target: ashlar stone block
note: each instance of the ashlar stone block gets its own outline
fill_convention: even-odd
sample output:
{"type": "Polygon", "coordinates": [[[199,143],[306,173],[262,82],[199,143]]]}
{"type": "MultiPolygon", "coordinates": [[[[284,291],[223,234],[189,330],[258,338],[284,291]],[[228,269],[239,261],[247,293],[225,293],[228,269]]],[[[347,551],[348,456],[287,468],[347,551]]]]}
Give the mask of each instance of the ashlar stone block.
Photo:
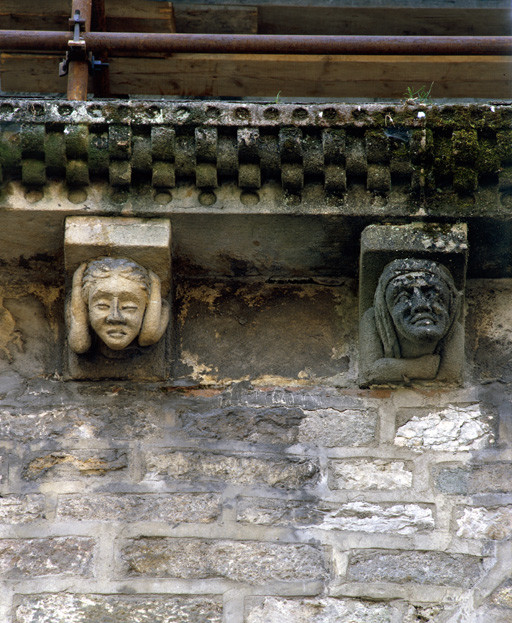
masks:
{"type": "Polygon", "coordinates": [[[56,537],[58,538],[24,539],[0,539],[0,575],[4,578],[17,579],[44,576],[65,575],[90,576],[95,543],[93,539],[82,537],[56,537]]]}
{"type": "Polygon", "coordinates": [[[478,450],[487,447],[493,438],[491,423],[488,416],[483,412],[479,404],[469,405],[448,405],[443,409],[432,409],[417,413],[397,429],[394,443],[398,446],[410,448],[417,451],[432,450],[455,452],[478,450]]]}
{"type": "Polygon", "coordinates": [[[266,597],[264,598],[248,598],[246,604],[245,623],[281,623],[285,621],[297,623],[365,623],[392,623],[396,622],[397,610],[388,603],[376,603],[347,599],[320,598],[294,599],[278,597],[266,597]]]}
{"type": "Polygon", "coordinates": [[[72,594],[58,593],[60,594],[28,595],[21,596],[15,610],[14,623],[119,623],[123,622],[138,623],[214,623],[222,623],[222,603],[218,596],[206,596],[196,597],[165,595],[116,595],[72,594]]]}
{"type": "Polygon", "coordinates": [[[215,521],[220,515],[220,500],[217,494],[188,493],[182,494],[178,493],[162,495],[148,494],[103,494],[97,495],[89,493],[85,495],[64,495],[59,497],[57,509],[57,520],[138,522],[142,521],[165,522],[171,521],[175,523],[182,522],[207,523],[215,521]]]}
{"type": "Polygon", "coordinates": [[[320,469],[317,461],[299,458],[282,458],[274,456],[238,456],[215,453],[205,453],[189,451],[172,451],[163,453],[148,454],[146,461],[146,481],[157,481],[163,479],[172,479],[196,482],[212,482],[216,481],[234,483],[242,485],[262,485],[285,489],[294,489],[316,485],[320,477],[320,469]]]}
{"type": "Polygon", "coordinates": [[[239,541],[163,538],[154,538],[129,539],[121,550],[122,574],[131,577],[159,577],[191,579],[224,578],[250,584],[260,584],[270,582],[299,582],[324,580],[327,576],[327,566],[323,549],[306,544],[270,543],[239,541]]]}
{"type": "Polygon", "coordinates": [[[379,582],[428,584],[469,588],[478,580],[483,571],[482,559],[477,556],[461,554],[452,554],[436,551],[401,551],[371,549],[355,551],[350,558],[347,574],[348,580],[363,582],[379,582]]]}
{"type": "Polygon", "coordinates": [[[413,474],[409,463],[400,460],[370,459],[361,458],[336,461],[332,461],[330,468],[330,476],[331,488],[336,489],[359,490],[394,490],[412,487],[413,474]]]}

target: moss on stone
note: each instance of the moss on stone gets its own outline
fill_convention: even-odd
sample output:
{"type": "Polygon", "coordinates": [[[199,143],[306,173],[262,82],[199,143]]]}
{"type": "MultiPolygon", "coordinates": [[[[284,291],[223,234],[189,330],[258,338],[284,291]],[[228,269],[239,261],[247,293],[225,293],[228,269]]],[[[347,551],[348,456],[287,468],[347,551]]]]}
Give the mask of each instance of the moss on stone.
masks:
{"type": "Polygon", "coordinates": [[[46,169],[45,164],[43,161],[35,159],[24,159],[22,166],[22,179],[23,183],[29,186],[43,186],[46,182],[46,169]]]}
{"type": "Polygon", "coordinates": [[[473,129],[465,129],[463,130],[458,130],[453,132],[452,139],[452,145],[454,163],[467,165],[475,163],[479,154],[479,144],[477,131],[473,129]]]}
{"type": "Polygon", "coordinates": [[[19,132],[9,129],[2,132],[0,136],[0,163],[7,169],[18,167],[21,163],[21,138],[19,132]]]}
{"type": "Polygon", "coordinates": [[[497,152],[503,164],[507,164],[512,163],[512,130],[502,130],[496,133],[497,152]]]}
{"type": "Polygon", "coordinates": [[[441,178],[441,179],[451,175],[453,167],[453,161],[452,146],[450,138],[443,136],[437,136],[434,145],[433,169],[435,176],[441,178]]]}
{"type": "Polygon", "coordinates": [[[380,130],[367,130],[365,134],[366,152],[367,152],[368,162],[373,163],[387,163],[389,160],[390,152],[389,145],[389,141],[383,130],[379,129],[380,130]]]}
{"type": "Polygon", "coordinates": [[[66,166],[66,179],[67,183],[71,186],[86,186],[89,182],[89,169],[86,161],[75,159],[77,160],[69,160],[66,166]]]}
{"type": "Polygon", "coordinates": [[[453,173],[453,187],[458,193],[465,194],[473,193],[478,188],[478,177],[477,173],[473,168],[465,166],[455,166],[453,173]]]}
{"type": "Polygon", "coordinates": [[[427,162],[428,163],[432,162],[433,157],[434,141],[432,129],[424,128],[426,129],[417,129],[412,132],[410,146],[411,160],[415,163],[421,163],[424,167],[427,162]]]}
{"type": "Polygon", "coordinates": [[[64,140],[64,136],[59,132],[50,132],[46,134],[45,145],[45,161],[47,166],[54,169],[60,169],[64,167],[66,162],[66,153],[64,140]]]}
{"type": "Polygon", "coordinates": [[[482,175],[494,175],[500,170],[500,158],[495,144],[489,139],[480,139],[479,150],[476,164],[478,172],[482,175]]]}

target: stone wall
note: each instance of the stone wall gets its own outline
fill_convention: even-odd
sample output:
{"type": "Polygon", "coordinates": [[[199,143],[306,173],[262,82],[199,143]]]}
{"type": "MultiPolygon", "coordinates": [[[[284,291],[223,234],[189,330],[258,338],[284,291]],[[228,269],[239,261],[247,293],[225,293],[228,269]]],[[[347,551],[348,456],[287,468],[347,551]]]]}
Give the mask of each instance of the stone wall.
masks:
{"type": "Polygon", "coordinates": [[[512,619],[510,545],[512,532],[510,306],[511,280],[469,280],[467,291],[466,383],[458,389],[429,384],[363,390],[357,389],[357,303],[355,278],[320,284],[276,284],[251,281],[181,280],[175,294],[173,381],[155,384],[63,381],[59,374],[63,340],[61,271],[35,259],[24,266],[1,267],[0,380],[0,620],[12,623],[106,622],[343,623],[508,622],[512,619]]]}
{"type": "Polygon", "coordinates": [[[0,621],[8,623],[429,623],[509,623],[512,619],[512,388],[510,208],[512,194],[511,107],[506,105],[427,107],[415,103],[392,106],[297,105],[194,102],[74,103],[15,99],[0,104],[0,372],[0,621]],[[64,222],[69,215],[165,217],[172,223],[172,324],[167,336],[167,379],[161,383],[66,380],[64,302],[69,280],[64,264],[64,222]],[[361,231],[370,224],[420,221],[468,226],[469,255],[465,305],[464,383],[458,386],[426,381],[358,388],[358,263],[361,231]]]}

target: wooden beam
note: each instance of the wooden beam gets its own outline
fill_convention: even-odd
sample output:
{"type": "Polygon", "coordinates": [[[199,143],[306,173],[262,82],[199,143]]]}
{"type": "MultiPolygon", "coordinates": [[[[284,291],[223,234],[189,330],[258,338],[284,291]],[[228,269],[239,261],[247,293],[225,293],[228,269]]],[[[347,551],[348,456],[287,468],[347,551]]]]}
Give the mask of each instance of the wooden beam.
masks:
{"type": "MultiPolygon", "coordinates": [[[[509,98],[512,91],[512,57],[456,57],[358,56],[177,54],[167,58],[114,58],[110,60],[111,94],[179,95],[186,96],[249,96],[268,97],[270,102],[277,97],[326,97],[402,98],[408,87],[417,88],[433,84],[432,97],[486,98],[491,99],[509,98]]],[[[27,54],[1,54],[0,67],[2,74],[2,89],[4,93],[29,92],[65,92],[65,82],[57,76],[57,56],[39,56],[27,54]]]]}
{"type": "Polygon", "coordinates": [[[377,8],[349,7],[278,6],[266,4],[258,6],[258,32],[262,34],[313,34],[336,35],[467,35],[510,35],[512,31],[512,11],[508,9],[478,9],[465,7],[455,8],[422,8],[418,7],[398,8],[383,7],[377,8]]]}
{"type": "MultiPolygon", "coordinates": [[[[172,2],[168,2],[149,0],[105,0],[106,30],[114,32],[175,32],[174,14],[172,2]]],[[[71,14],[71,0],[44,0],[44,2],[35,2],[31,0],[0,0],[0,29],[68,30],[68,21],[71,14]]]]}
{"type": "Polygon", "coordinates": [[[244,34],[256,34],[258,30],[258,11],[257,7],[241,6],[184,5],[178,4],[175,6],[176,24],[177,32],[192,33],[244,34]]]}
{"type": "MultiPolygon", "coordinates": [[[[178,3],[174,8],[178,32],[290,34],[339,34],[430,35],[510,35],[512,31],[512,12],[508,9],[459,7],[455,8],[304,6],[260,4],[256,0],[251,7],[235,3],[223,5],[178,3]]],[[[153,0],[105,0],[107,30],[122,32],[172,32],[172,3],[153,0]]],[[[71,8],[71,0],[0,0],[0,29],[33,29],[66,30],[71,8]]]]}

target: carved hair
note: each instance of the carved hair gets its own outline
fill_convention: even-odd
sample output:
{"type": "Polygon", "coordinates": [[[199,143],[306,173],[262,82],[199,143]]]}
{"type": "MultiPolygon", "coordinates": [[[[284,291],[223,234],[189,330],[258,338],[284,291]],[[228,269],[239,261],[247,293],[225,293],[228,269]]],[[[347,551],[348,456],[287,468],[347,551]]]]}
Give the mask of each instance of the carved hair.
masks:
{"type": "Polygon", "coordinates": [[[374,298],[374,309],[376,326],[383,345],[384,357],[389,358],[401,358],[400,345],[393,321],[386,300],[386,291],[389,284],[397,277],[414,272],[429,273],[444,283],[449,291],[449,299],[448,310],[449,318],[448,329],[446,333],[436,346],[436,352],[440,351],[444,343],[451,335],[460,309],[461,297],[456,287],[451,274],[443,265],[426,259],[397,259],[386,265],[379,279],[374,298]]]}
{"type": "Polygon", "coordinates": [[[150,287],[150,279],[148,271],[143,267],[132,260],[123,258],[116,258],[102,257],[89,262],[85,270],[82,282],[82,296],[85,303],[88,303],[91,288],[97,280],[111,277],[113,273],[138,283],[149,295],[150,287]]]}

